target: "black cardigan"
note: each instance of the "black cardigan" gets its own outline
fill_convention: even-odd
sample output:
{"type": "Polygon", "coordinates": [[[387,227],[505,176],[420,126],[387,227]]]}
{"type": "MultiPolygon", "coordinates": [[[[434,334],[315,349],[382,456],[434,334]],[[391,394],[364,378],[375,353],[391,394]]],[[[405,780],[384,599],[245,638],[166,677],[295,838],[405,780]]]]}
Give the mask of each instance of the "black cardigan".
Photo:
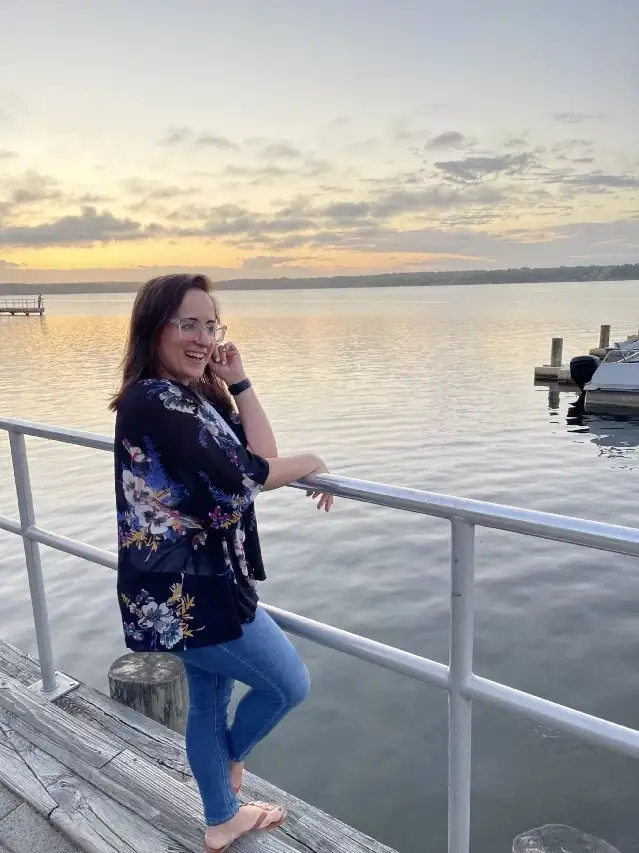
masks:
{"type": "Polygon", "coordinates": [[[118,529],[118,573],[117,588],[126,645],[134,651],[175,651],[234,640],[242,635],[242,625],[254,619],[258,598],[254,582],[265,579],[253,502],[268,477],[268,461],[250,452],[238,415],[225,418],[215,406],[192,389],[173,380],[150,379],[135,383],[125,394],[118,408],[115,431],[115,481],[118,529]]]}

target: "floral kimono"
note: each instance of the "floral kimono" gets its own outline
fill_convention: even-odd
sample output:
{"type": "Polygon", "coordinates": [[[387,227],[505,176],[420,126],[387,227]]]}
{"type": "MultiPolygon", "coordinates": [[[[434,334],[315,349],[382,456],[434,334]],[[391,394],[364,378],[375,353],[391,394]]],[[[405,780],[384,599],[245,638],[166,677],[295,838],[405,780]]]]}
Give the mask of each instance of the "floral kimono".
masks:
{"type": "Polygon", "coordinates": [[[256,581],[265,580],[253,502],[270,472],[267,460],[250,452],[238,415],[226,418],[214,405],[192,389],[174,380],[150,379],[137,382],[126,392],[118,408],[115,432],[115,478],[118,528],[118,595],[127,647],[136,651],[179,650],[230,641],[242,636],[242,625],[253,620],[257,604],[256,581]]]}

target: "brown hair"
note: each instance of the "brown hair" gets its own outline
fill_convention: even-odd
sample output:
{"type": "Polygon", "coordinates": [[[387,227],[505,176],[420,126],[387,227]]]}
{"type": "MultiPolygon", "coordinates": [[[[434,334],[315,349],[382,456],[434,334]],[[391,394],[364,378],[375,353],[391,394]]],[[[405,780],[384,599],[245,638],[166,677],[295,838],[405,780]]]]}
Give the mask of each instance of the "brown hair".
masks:
{"type": "MultiPolygon", "coordinates": [[[[154,278],[145,283],[138,292],[133,307],[119,388],[110,401],[109,407],[113,412],[117,409],[124,394],[136,381],[159,376],[156,348],[158,336],[166,324],[175,314],[188,290],[194,288],[200,289],[211,296],[218,318],[220,314],[218,303],[212,292],[212,282],[206,275],[179,273],[154,278]]],[[[234,412],[234,405],[224,382],[214,375],[208,363],[197,389],[227,414],[234,412]]]]}

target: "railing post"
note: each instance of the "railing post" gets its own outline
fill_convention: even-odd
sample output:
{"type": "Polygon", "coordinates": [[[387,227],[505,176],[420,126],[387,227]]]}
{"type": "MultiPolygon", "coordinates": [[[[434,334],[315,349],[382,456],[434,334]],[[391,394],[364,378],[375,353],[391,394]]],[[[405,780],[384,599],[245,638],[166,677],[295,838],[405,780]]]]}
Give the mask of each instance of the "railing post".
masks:
{"type": "Polygon", "coordinates": [[[471,743],[472,733],[471,700],[464,695],[463,688],[468,678],[472,675],[474,619],[473,604],[474,578],[474,525],[454,516],[451,520],[451,602],[449,716],[449,780],[448,803],[448,853],[468,853],[470,841],[471,761],[471,743]]]}
{"type": "Polygon", "coordinates": [[[29,583],[42,681],[42,693],[53,693],[58,687],[54,663],[44,584],[38,543],[27,536],[29,530],[35,523],[35,519],[25,439],[23,434],[9,430],[9,435],[22,536],[29,583]]]}

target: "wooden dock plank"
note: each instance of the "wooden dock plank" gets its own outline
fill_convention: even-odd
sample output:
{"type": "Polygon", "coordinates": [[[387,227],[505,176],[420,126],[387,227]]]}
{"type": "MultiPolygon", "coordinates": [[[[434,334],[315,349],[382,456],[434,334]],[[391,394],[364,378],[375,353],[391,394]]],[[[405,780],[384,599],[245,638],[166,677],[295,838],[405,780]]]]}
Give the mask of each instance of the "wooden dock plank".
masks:
{"type": "Polygon", "coordinates": [[[66,751],[71,751],[79,758],[98,768],[103,766],[117,755],[120,750],[118,745],[81,720],[75,719],[54,704],[49,702],[14,679],[5,677],[0,679],[0,707],[14,716],[12,726],[17,732],[33,742],[37,742],[37,736],[42,737],[66,751]]]}
{"type": "Polygon", "coordinates": [[[4,640],[0,640],[0,675],[6,675],[27,686],[31,685],[40,679],[40,668],[37,660],[27,653],[8,642],[4,640]]]}
{"type": "MultiPolygon", "coordinates": [[[[153,853],[201,852],[204,827],[200,798],[186,759],[184,737],[84,684],[52,704],[26,688],[40,678],[38,662],[20,650],[0,640],[0,733],[8,729],[12,739],[21,738],[36,755],[41,766],[48,760],[67,771],[51,782],[43,769],[39,770],[45,785],[32,772],[29,778],[21,768],[22,787],[38,785],[31,793],[40,797],[41,807],[56,805],[51,815],[72,838],[77,831],[93,853],[123,853],[127,850],[146,852],[139,844],[127,847],[124,840],[119,848],[107,831],[112,819],[125,825],[115,833],[130,840],[144,826],[154,827],[158,837],[153,853]],[[126,817],[129,813],[136,817],[135,829],[126,817]]],[[[232,848],[239,853],[291,853],[394,853],[391,849],[265,781],[246,773],[243,794],[245,799],[284,802],[290,815],[280,831],[241,839],[232,848]]],[[[10,775],[16,762],[0,739],[0,779],[10,775]]]]}
{"type": "Polygon", "coordinates": [[[107,696],[82,684],[78,689],[58,700],[56,704],[74,717],[107,732],[122,749],[132,749],[136,754],[158,764],[167,772],[180,781],[188,781],[191,777],[191,773],[185,753],[184,738],[158,723],[154,724],[152,728],[147,725],[152,721],[127,707],[116,703],[107,696]]]}
{"type": "Polygon", "coordinates": [[[31,744],[24,742],[21,749],[17,748],[16,740],[19,738],[0,722],[0,780],[15,793],[30,804],[41,814],[46,817],[50,816],[58,805],[29,767],[24,758],[24,750],[32,748],[31,744]]]}
{"type": "MultiPolygon", "coordinates": [[[[134,850],[138,853],[191,853],[187,849],[177,845],[134,812],[123,807],[102,791],[84,780],[41,749],[12,731],[9,744],[3,733],[0,737],[14,755],[7,765],[4,750],[0,749],[0,775],[7,786],[49,818],[51,822],[84,849],[94,850],[98,853],[129,853],[134,850]],[[34,794],[41,799],[34,803],[34,794]],[[22,765],[16,765],[16,758],[22,765]]],[[[6,727],[5,721],[0,721],[0,726],[6,727]]]]}
{"type": "MultiPolygon", "coordinates": [[[[84,685],[57,702],[74,715],[78,713],[97,724],[107,723],[109,732],[128,746],[131,752],[158,764],[175,778],[185,781],[195,790],[195,785],[185,754],[184,737],[116,702],[98,691],[84,685]]],[[[312,849],[326,853],[391,853],[390,848],[258,777],[245,772],[244,799],[283,802],[289,810],[289,817],[282,831],[299,842],[308,844],[309,833],[314,838],[312,849]]]]}

